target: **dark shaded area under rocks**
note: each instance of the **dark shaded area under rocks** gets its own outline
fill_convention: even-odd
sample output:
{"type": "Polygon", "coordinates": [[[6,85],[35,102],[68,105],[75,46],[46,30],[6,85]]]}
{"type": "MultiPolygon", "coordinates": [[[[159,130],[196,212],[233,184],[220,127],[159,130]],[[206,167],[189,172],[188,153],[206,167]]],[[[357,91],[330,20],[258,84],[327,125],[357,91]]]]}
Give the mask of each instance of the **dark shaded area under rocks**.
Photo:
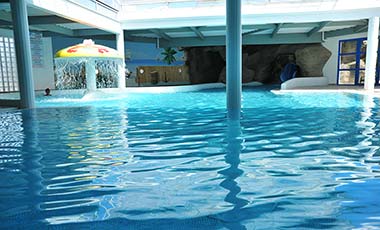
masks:
{"type": "MultiPolygon", "coordinates": [[[[280,83],[280,74],[282,70],[287,63],[295,63],[299,68],[296,77],[318,77],[323,76],[322,70],[332,53],[321,44],[285,44],[283,45],[249,45],[243,46],[242,53],[242,79],[243,83],[255,81],[267,84],[280,83]]],[[[207,83],[222,82],[226,82],[226,54],[225,47],[219,46],[213,47],[194,47],[184,48],[186,59],[186,63],[189,67],[190,80],[192,84],[207,83]]]]}

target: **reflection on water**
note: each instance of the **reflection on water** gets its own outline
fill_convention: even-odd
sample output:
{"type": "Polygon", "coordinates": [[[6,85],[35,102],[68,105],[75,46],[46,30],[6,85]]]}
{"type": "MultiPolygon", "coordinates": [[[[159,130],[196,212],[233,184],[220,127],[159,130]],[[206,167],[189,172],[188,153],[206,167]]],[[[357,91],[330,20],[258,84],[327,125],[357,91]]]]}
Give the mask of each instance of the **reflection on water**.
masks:
{"type": "Polygon", "coordinates": [[[360,166],[365,168],[362,173],[346,172],[341,172],[337,173],[337,180],[346,182],[337,186],[336,190],[340,192],[344,198],[341,203],[342,211],[339,218],[350,220],[356,226],[360,226],[364,229],[374,229],[374,226],[380,227],[380,206],[378,201],[374,203],[374,199],[374,194],[380,194],[380,185],[379,174],[380,170],[379,137],[379,121],[380,111],[378,106],[375,102],[375,98],[371,95],[365,95],[362,99],[362,105],[361,118],[356,122],[356,126],[360,132],[361,140],[357,145],[352,147],[353,150],[361,149],[365,152],[359,162],[354,163],[356,167],[360,166]]]}
{"type": "Polygon", "coordinates": [[[244,116],[240,123],[226,120],[222,92],[171,95],[171,99],[163,106],[159,106],[158,100],[168,100],[168,95],[156,95],[148,100],[147,96],[80,107],[57,107],[1,113],[0,130],[0,196],[1,228],[26,228],[43,229],[50,225],[69,228],[88,228],[101,229],[127,227],[134,229],[165,229],[172,228],[195,229],[304,229],[327,228],[334,229],[375,228],[380,226],[379,217],[380,210],[378,201],[380,168],[378,124],[380,120],[378,99],[348,95],[328,95],[324,97],[292,95],[276,96],[266,91],[249,91],[244,94],[244,116]],[[138,98],[142,104],[138,107],[138,98]]]}
{"type": "Polygon", "coordinates": [[[240,212],[243,207],[247,205],[248,201],[244,199],[237,197],[241,191],[236,179],[243,174],[243,170],[239,169],[240,159],[240,154],[243,147],[242,144],[244,142],[242,133],[241,128],[240,121],[232,120],[227,120],[227,131],[226,135],[227,139],[227,146],[225,156],[225,160],[228,166],[228,167],[218,172],[225,178],[219,185],[224,188],[229,191],[228,192],[224,200],[229,203],[233,205],[231,210],[227,212],[217,215],[218,219],[226,223],[226,227],[230,229],[247,229],[239,222],[240,216],[240,212]]]}

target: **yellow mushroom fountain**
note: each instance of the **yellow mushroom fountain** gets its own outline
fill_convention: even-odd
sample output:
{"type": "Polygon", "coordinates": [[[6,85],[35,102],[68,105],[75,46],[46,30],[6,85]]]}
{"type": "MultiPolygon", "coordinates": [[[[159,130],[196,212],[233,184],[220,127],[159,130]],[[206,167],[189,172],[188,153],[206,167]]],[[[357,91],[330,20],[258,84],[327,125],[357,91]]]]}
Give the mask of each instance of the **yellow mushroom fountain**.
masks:
{"type": "Polygon", "coordinates": [[[125,76],[121,73],[124,69],[123,56],[119,54],[119,52],[114,49],[104,46],[95,44],[91,39],[85,39],[82,44],[78,44],[58,51],[55,56],[55,65],[56,83],[57,89],[78,89],[85,88],[89,91],[94,91],[98,88],[113,88],[120,87],[120,78],[125,76]]]}

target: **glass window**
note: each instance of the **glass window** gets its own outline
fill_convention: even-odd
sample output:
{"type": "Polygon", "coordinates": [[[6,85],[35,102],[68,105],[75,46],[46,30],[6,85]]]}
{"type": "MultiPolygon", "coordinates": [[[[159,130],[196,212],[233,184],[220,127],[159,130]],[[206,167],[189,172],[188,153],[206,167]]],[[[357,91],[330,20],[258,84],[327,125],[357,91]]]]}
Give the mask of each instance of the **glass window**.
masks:
{"type": "Polygon", "coordinates": [[[353,70],[347,71],[349,70],[345,71],[340,71],[339,74],[339,84],[349,84],[354,85],[355,83],[355,72],[357,71],[353,70]]]}
{"type": "Polygon", "coordinates": [[[361,54],[360,57],[360,61],[359,66],[360,64],[360,69],[364,69],[366,65],[366,54],[364,53],[365,54],[361,54]]]}
{"type": "Polygon", "coordinates": [[[365,74],[365,70],[360,70],[359,73],[359,81],[358,79],[359,83],[360,84],[364,84],[365,74]]]}
{"type": "Polygon", "coordinates": [[[342,55],[340,58],[340,69],[355,69],[356,67],[356,55],[342,55]]]}
{"type": "Polygon", "coordinates": [[[367,40],[362,40],[361,45],[360,51],[361,53],[365,53],[366,52],[367,44],[367,40]]]}
{"type": "Polygon", "coordinates": [[[0,80],[0,91],[3,92],[10,92],[18,90],[18,81],[17,74],[15,53],[14,48],[14,42],[13,38],[1,37],[0,38],[0,71],[1,75],[0,80]]]}
{"type": "Polygon", "coordinates": [[[342,41],[341,44],[341,53],[355,53],[357,48],[357,42],[356,40],[353,40],[349,41],[342,41]]]}

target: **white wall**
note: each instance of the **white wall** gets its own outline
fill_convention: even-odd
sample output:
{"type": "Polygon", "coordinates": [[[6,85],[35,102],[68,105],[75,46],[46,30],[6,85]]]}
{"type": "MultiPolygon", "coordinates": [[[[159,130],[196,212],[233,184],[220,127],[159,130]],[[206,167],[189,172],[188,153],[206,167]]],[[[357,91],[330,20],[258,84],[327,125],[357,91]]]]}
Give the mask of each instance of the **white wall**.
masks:
{"type": "MultiPolygon", "coordinates": [[[[35,90],[42,90],[48,88],[54,89],[55,88],[54,79],[53,60],[52,43],[51,38],[42,38],[43,48],[43,50],[41,56],[43,65],[40,67],[33,67],[33,72],[34,86],[35,90]]],[[[13,31],[11,30],[0,29],[0,36],[9,37],[13,37],[13,31]]]]}
{"type": "Polygon", "coordinates": [[[35,90],[43,90],[47,88],[54,89],[55,89],[54,76],[53,61],[52,42],[51,38],[43,38],[43,53],[42,57],[43,62],[43,66],[39,68],[37,67],[33,67],[33,72],[34,86],[35,90]]]}
{"type": "Polygon", "coordinates": [[[331,54],[330,58],[325,65],[323,69],[323,76],[328,77],[329,83],[330,84],[336,84],[337,80],[338,56],[338,52],[339,40],[349,39],[354,38],[358,38],[367,37],[367,32],[364,33],[361,33],[350,35],[336,37],[325,39],[327,40],[323,43],[322,43],[326,48],[330,50],[331,54]]]}

